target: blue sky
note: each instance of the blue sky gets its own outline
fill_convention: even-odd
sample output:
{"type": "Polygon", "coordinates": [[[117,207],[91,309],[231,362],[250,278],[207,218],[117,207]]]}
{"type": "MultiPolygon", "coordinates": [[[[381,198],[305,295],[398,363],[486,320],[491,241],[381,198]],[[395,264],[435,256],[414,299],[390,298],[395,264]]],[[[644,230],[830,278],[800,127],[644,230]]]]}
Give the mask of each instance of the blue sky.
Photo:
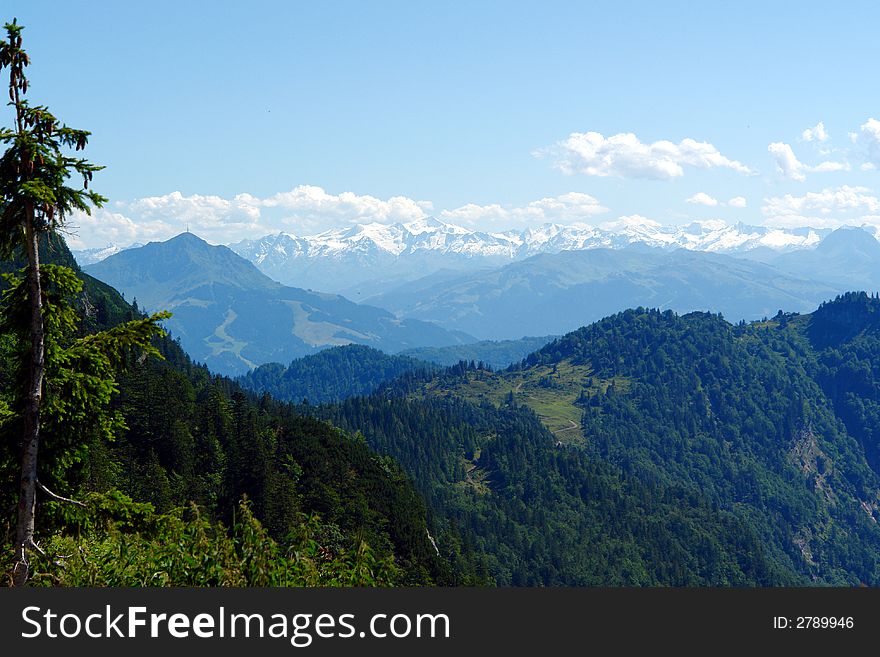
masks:
{"type": "Polygon", "coordinates": [[[228,242],[279,230],[307,234],[357,221],[397,221],[429,213],[462,225],[498,230],[546,221],[603,223],[634,214],[667,224],[710,219],[756,224],[829,226],[880,222],[880,91],[874,73],[880,54],[878,3],[472,2],[66,2],[5,0],[3,18],[19,17],[31,57],[32,101],[47,103],[64,121],[94,132],[87,156],[106,166],[93,185],[112,201],[92,219],[77,217],[72,243],[79,247],[167,238],[187,223],[214,242],[228,242]]]}

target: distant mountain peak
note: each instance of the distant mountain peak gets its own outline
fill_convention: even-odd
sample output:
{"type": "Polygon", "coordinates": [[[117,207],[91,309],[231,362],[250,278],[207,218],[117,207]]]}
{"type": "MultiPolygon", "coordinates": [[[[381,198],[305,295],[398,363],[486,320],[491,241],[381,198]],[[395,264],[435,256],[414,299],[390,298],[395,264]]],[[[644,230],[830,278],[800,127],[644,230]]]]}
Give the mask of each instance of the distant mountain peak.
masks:
{"type": "MultiPolygon", "coordinates": [[[[87,272],[102,280],[112,280],[117,287],[124,289],[152,281],[157,286],[167,281],[174,280],[176,293],[183,299],[189,291],[208,284],[221,283],[241,289],[274,289],[280,285],[261,272],[253,263],[243,258],[227,247],[211,245],[193,232],[183,232],[163,242],[151,242],[142,247],[120,251],[101,261],[85,267],[87,272]]],[[[158,309],[157,303],[168,299],[153,298],[147,288],[138,293],[138,298],[146,309],[158,309]]]]}
{"type": "Polygon", "coordinates": [[[816,247],[817,253],[828,254],[834,254],[856,250],[862,254],[880,258],[880,244],[873,234],[860,227],[841,227],[828,234],[816,247]]]}
{"type": "Polygon", "coordinates": [[[187,230],[165,241],[166,243],[181,242],[189,240],[196,243],[208,244],[208,242],[194,233],[187,230]]]}
{"type": "Polygon", "coordinates": [[[121,252],[85,269],[88,273],[137,299],[142,308],[149,310],[171,309],[173,314],[166,326],[181,338],[181,344],[193,357],[220,372],[237,374],[262,363],[277,360],[287,361],[327,346],[358,343],[392,352],[414,347],[447,345],[473,341],[471,336],[419,321],[398,318],[381,308],[358,304],[338,295],[316,292],[275,282],[259,271],[255,265],[224,246],[214,246],[192,233],[183,233],[163,242],[153,242],[141,248],[121,252]]]}

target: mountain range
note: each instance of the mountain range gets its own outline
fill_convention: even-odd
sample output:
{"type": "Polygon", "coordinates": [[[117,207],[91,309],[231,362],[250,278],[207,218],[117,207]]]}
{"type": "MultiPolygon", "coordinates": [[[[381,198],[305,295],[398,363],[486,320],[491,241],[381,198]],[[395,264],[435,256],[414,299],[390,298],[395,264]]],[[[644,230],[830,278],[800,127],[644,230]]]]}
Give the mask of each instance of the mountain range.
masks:
{"type": "MultiPolygon", "coordinates": [[[[867,230],[845,227],[820,236],[816,231],[787,232],[705,225],[680,228],[631,223],[611,238],[593,229],[552,226],[519,234],[483,234],[427,219],[405,225],[352,227],[345,236],[324,234],[320,249],[303,238],[281,259],[281,241],[295,239],[283,235],[258,266],[227,247],[211,246],[188,232],[166,242],[122,250],[84,269],[134,298],[147,310],[167,308],[176,313],[169,325],[193,357],[209,364],[215,371],[237,375],[268,362],[283,363],[329,346],[356,343],[395,353],[410,349],[449,347],[479,340],[519,340],[525,335],[559,335],[629,307],[721,312],[731,322],[773,316],[780,309],[805,313],[823,300],[850,289],[880,289],[880,242],[867,230]],[[270,278],[263,270],[286,264],[306,267],[322,284],[320,292],[287,286],[270,278]],[[348,270],[362,282],[347,298],[326,291],[339,287],[348,270]],[[614,246],[596,246],[585,237],[590,234],[614,246]],[[688,237],[690,249],[672,246],[688,237]],[[381,270],[389,278],[367,280],[381,270]],[[530,249],[546,251],[523,257],[530,249]]],[[[481,360],[486,347],[467,351],[466,359],[481,360]]]]}
{"type": "MultiPolygon", "coordinates": [[[[780,253],[815,247],[830,230],[806,228],[782,229],[739,224],[732,225],[716,220],[677,225],[666,225],[635,215],[596,226],[585,224],[549,224],[517,230],[481,231],[452,224],[430,217],[411,222],[390,224],[368,223],[330,230],[312,236],[299,236],[282,232],[231,244],[230,248],[252,262],[274,280],[293,286],[341,293],[358,300],[386,291],[395,284],[415,279],[441,270],[466,271],[496,267],[539,254],[596,248],[625,248],[639,245],[671,250],[682,248],[693,250],[745,255],[758,259],[771,258],[780,253]]],[[[93,264],[128,247],[110,246],[73,252],[81,266],[93,264]]]]}
{"type": "Polygon", "coordinates": [[[85,268],[88,273],[120,290],[144,310],[168,309],[174,313],[167,326],[191,356],[216,371],[228,374],[241,374],[265,362],[288,362],[294,358],[315,352],[324,347],[353,343],[369,345],[391,353],[414,347],[459,344],[473,341],[473,337],[416,320],[402,320],[379,308],[357,304],[337,295],[318,293],[286,286],[270,279],[253,265],[224,246],[212,246],[190,233],[184,233],[170,240],[125,250],[85,268]]]}
{"type": "Polygon", "coordinates": [[[469,271],[506,264],[538,254],[597,248],[623,248],[637,245],[666,249],[680,248],[723,253],[778,252],[815,246],[828,231],[808,228],[778,229],[740,224],[730,225],[722,221],[695,222],[681,226],[666,225],[641,217],[629,217],[597,226],[582,224],[567,225],[555,224],[496,232],[474,230],[429,217],[414,222],[389,224],[372,223],[331,230],[305,237],[282,233],[229,245],[233,250],[254,263],[272,278],[288,284],[366,297],[388,289],[390,283],[411,280],[442,269],[469,271]]]}
{"type": "Polygon", "coordinates": [[[719,312],[732,321],[757,319],[775,314],[780,307],[804,313],[837,291],[833,286],[789,275],[760,262],[714,253],[679,250],[600,248],[538,255],[489,271],[443,276],[436,274],[400,286],[369,301],[401,316],[433,322],[487,339],[515,339],[525,335],[562,334],[626,308],[641,306],[681,311],[704,310],[719,312]]]}
{"type": "Polygon", "coordinates": [[[73,250],[72,252],[79,266],[84,267],[101,261],[124,250],[140,247],[144,245],[140,243],[133,243],[126,246],[122,246],[112,243],[106,246],[77,250],[73,250]]]}

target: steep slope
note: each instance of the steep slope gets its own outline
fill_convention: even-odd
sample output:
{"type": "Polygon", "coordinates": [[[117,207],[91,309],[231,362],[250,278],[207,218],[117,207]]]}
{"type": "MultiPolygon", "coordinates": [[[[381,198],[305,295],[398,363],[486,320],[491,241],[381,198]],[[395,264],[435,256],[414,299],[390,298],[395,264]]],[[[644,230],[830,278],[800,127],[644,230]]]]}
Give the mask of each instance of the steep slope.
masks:
{"type": "Polygon", "coordinates": [[[671,313],[630,311],[580,330],[548,346],[526,362],[551,363],[563,358],[575,365],[590,365],[598,378],[622,377],[626,382],[582,399],[584,436],[590,450],[641,479],[680,483],[749,520],[777,562],[822,582],[874,582],[880,543],[877,521],[878,481],[858,443],[847,432],[830,401],[812,377],[814,358],[798,333],[786,324],[734,327],[714,316],[699,313],[679,318],[671,313]]]}
{"type": "Polygon", "coordinates": [[[834,405],[837,414],[846,425],[848,433],[859,441],[873,470],[880,475],[880,298],[862,293],[848,293],[822,306],[810,316],[790,323],[804,333],[818,354],[814,376],[834,405]]]}
{"type": "Polygon", "coordinates": [[[528,409],[514,406],[478,406],[451,396],[424,396],[418,377],[406,377],[404,382],[368,398],[352,398],[334,406],[306,409],[352,431],[361,432],[372,447],[397,459],[415,480],[441,530],[438,543],[455,565],[472,549],[477,563],[476,573],[502,585],[650,586],[654,585],[729,586],[796,584],[808,581],[768,559],[760,540],[748,525],[733,514],[681,489],[642,482],[580,450],[564,448],[528,409]],[[447,529],[461,535],[460,543],[444,534],[447,529]]]}
{"type": "Polygon", "coordinates": [[[171,240],[121,252],[87,268],[87,272],[117,288],[146,309],[170,309],[174,314],[168,326],[191,356],[216,371],[228,374],[241,374],[265,362],[288,362],[294,358],[316,352],[323,347],[353,343],[369,345],[391,353],[418,346],[441,346],[472,341],[469,336],[450,332],[430,323],[399,319],[379,308],[356,304],[342,297],[287,287],[268,278],[252,264],[225,247],[209,245],[194,235],[185,232],[171,240]]]}
{"type": "Polygon", "coordinates": [[[826,285],[794,278],[764,264],[722,255],[681,250],[676,251],[592,249],[539,255],[489,272],[465,275],[435,285],[423,286],[416,284],[373,298],[372,302],[389,309],[403,317],[431,321],[487,339],[514,339],[524,335],[560,334],[629,307],[652,306],[679,311],[706,310],[721,312],[731,320],[754,319],[775,314],[779,308],[805,312],[837,291],[826,285]]]}
{"type": "MultiPolygon", "coordinates": [[[[475,532],[488,553],[500,557],[490,570],[515,579],[522,555],[509,547],[526,537],[533,551],[527,570],[533,567],[562,579],[591,570],[583,560],[570,563],[540,551],[545,548],[533,534],[557,525],[559,489],[590,491],[583,499],[607,500],[605,487],[584,473],[604,471],[621,482],[618,490],[643,490],[688,512],[707,507],[728,525],[726,532],[700,519],[701,539],[689,534],[689,523],[668,517],[672,534],[664,538],[684,550],[664,565],[681,574],[682,562],[693,568],[689,575],[702,583],[714,582],[720,562],[731,565],[731,537],[759,560],[748,565],[759,570],[728,570],[726,577],[752,583],[880,584],[880,301],[866,295],[849,295],[823,306],[812,315],[781,314],[766,322],[733,326],[715,314],[694,313],[680,317],[670,311],[628,310],[564,336],[501,373],[457,365],[445,373],[423,378],[407,376],[370,400],[349,399],[326,414],[349,429],[362,431],[377,450],[393,454],[411,472],[432,506],[475,532]],[[433,437],[438,413],[459,418],[470,413],[483,420],[470,419],[470,433],[463,426],[448,438],[433,437]],[[502,441],[503,414],[515,414],[519,428],[502,441]],[[543,439],[525,428],[528,416],[541,423],[543,439]],[[535,515],[511,515],[511,509],[535,508],[535,515]],[[532,479],[528,471],[540,462],[542,480],[532,479]],[[549,449],[557,456],[547,463],[538,455],[549,449]],[[505,517],[507,530],[499,532],[495,516],[505,517]],[[514,573],[505,570],[504,559],[512,559],[514,573]]],[[[569,499],[567,520],[589,535],[590,512],[569,499]]],[[[649,550],[660,537],[650,532],[636,537],[634,545],[649,550]]],[[[651,519],[666,506],[642,501],[639,512],[651,519]]],[[[566,555],[595,548],[576,540],[566,544],[566,555]]],[[[632,527],[625,519],[615,529],[632,527]]]]}

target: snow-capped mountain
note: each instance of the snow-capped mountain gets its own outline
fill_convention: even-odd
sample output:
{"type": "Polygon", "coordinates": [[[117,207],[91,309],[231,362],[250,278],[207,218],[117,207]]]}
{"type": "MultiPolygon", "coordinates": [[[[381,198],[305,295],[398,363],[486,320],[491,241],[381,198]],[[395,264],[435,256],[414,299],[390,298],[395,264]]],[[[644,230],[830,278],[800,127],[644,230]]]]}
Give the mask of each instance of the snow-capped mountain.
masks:
{"type": "MultiPolygon", "coordinates": [[[[643,246],[672,250],[677,248],[742,255],[774,254],[815,247],[829,231],[809,228],[780,229],[712,221],[695,222],[685,225],[664,225],[637,215],[597,225],[582,224],[550,224],[518,230],[494,231],[473,230],[428,217],[411,222],[390,224],[373,223],[354,225],[307,236],[280,233],[230,244],[231,249],[255,264],[267,275],[285,284],[331,292],[341,292],[358,301],[387,289],[389,284],[397,284],[436,273],[464,272],[500,266],[538,254],[597,248],[629,248],[643,246]]],[[[118,251],[120,247],[73,252],[81,264],[92,264],[118,251]]]]}
{"type": "Polygon", "coordinates": [[[144,246],[138,242],[127,246],[120,246],[115,244],[111,244],[105,247],[94,248],[79,250],[72,250],[75,259],[80,266],[85,266],[99,262],[121,251],[133,248],[144,246]]]}
{"type": "Polygon", "coordinates": [[[594,248],[619,248],[637,243],[659,248],[685,248],[693,250],[723,252],[745,251],[760,247],[782,250],[814,247],[828,231],[809,228],[783,229],[728,224],[722,221],[695,222],[685,225],[666,225],[641,217],[626,217],[596,226],[581,224],[566,225],[546,224],[539,227],[501,232],[486,232],[464,228],[430,217],[413,222],[390,224],[373,223],[326,231],[313,236],[301,237],[283,233],[232,244],[231,248],[259,265],[269,261],[277,262],[300,257],[338,257],[350,254],[386,254],[397,257],[422,251],[432,251],[476,257],[501,257],[516,259],[539,253],[594,248]]]}
{"type": "Polygon", "coordinates": [[[373,223],[332,230],[305,237],[282,233],[229,245],[234,251],[253,262],[268,275],[284,283],[367,296],[389,281],[402,282],[443,270],[465,271],[498,266],[537,254],[596,248],[625,248],[639,245],[667,249],[685,248],[691,250],[727,253],[744,253],[759,249],[777,252],[815,247],[828,231],[811,229],[779,229],[709,221],[677,226],[663,224],[635,215],[595,226],[586,224],[552,224],[500,232],[474,230],[447,223],[432,217],[408,223],[387,224],[373,223]]]}

